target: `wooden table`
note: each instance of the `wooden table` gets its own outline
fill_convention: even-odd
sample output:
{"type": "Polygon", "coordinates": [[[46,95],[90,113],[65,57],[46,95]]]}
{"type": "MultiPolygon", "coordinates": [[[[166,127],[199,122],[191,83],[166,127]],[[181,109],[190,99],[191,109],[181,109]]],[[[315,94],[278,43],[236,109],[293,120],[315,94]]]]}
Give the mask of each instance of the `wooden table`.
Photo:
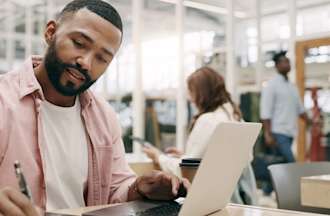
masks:
{"type": "MultiPolygon", "coordinates": [[[[225,209],[216,213],[212,214],[212,216],[322,216],[319,214],[307,213],[276,209],[266,208],[257,207],[253,206],[249,206],[233,204],[229,204],[225,209]]],[[[104,207],[106,206],[98,206],[94,207],[89,207],[77,209],[62,210],[54,211],[54,213],[59,213],[63,214],[79,216],[83,213],[89,211],[96,210],[104,207]]]]}
{"type": "Polygon", "coordinates": [[[126,159],[130,167],[137,175],[138,176],[149,173],[153,170],[160,170],[160,168],[153,163],[151,159],[148,158],[144,155],[138,155],[130,154],[126,154],[126,159]]]}
{"type": "Polygon", "coordinates": [[[330,175],[323,175],[319,176],[301,177],[301,204],[305,206],[315,207],[326,208],[330,208],[330,175]]]}

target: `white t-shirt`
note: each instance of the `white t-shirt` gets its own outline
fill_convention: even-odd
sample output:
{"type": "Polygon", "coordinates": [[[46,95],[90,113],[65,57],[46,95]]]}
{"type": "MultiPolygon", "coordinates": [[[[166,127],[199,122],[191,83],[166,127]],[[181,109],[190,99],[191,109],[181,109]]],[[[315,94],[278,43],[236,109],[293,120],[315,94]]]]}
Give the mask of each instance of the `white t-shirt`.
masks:
{"type": "Polygon", "coordinates": [[[81,116],[81,108],[78,96],[74,106],[70,107],[60,107],[52,104],[46,101],[43,102],[41,108],[41,116],[43,128],[43,138],[41,146],[44,165],[46,190],[47,201],[46,206],[47,211],[55,209],[69,208],[73,208],[85,206],[84,196],[83,195],[84,189],[87,183],[88,167],[88,150],[86,133],[81,116]]]}

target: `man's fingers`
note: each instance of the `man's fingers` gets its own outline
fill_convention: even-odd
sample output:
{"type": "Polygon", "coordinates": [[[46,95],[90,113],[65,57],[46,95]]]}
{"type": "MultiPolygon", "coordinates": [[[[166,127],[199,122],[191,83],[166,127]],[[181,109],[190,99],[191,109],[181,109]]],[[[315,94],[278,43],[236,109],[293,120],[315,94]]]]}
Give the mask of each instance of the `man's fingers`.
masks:
{"type": "Polygon", "coordinates": [[[191,186],[191,184],[189,180],[185,178],[182,178],[182,182],[184,186],[188,191],[191,186]]]}
{"type": "Polygon", "coordinates": [[[4,189],[1,194],[0,197],[0,214],[5,215],[11,215],[24,216],[24,214],[22,210],[9,199],[9,194],[11,190],[9,189],[4,189]]]}
{"type": "Polygon", "coordinates": [[[154,170],[147,174],[142,176],[141,178],[143,178],[140,180],[144,183],[152,184],[153,183],[158,182],[162,180],[162,174],[163,176],[162,172],[154,170]]]}
{"type": "Polygon", "coordinates": [[[154,184],[155,182],[155,185],[161,185],[169,187],[169,188],[175,196],[177,193],[178,189],[180,185],[180,182],[178,178],[169,174],[167,174],[163,172],[158,172],[153,174],[155,174],[153,181],[154,184]]]}
{"type": "Polygon", "coordinates": [[[175,177],[177,176],[172,176],[171,178],[172,192],[174,196],[177,196],[178,191],[180,186],[180,182],[179,178],[175,177]]]}
{"type": "Polygon", "coordinates": [[[25,216],[25,215],[22,210],[21,210],[11,202],[8,200],[1,200],[0,208],[1,214],[6,215],[12,215],[21,216],[25,216]]]}
{"type": "Polygon", "coordinates": [[[15,203],[25,214],[25,215],[34,216],[39,215],[36,210],[32,203],[26,196],[19,192],[15,190],[12,190],[8,195],[9,199],[15,203]]]}
{"type": "Polygon", "coordinates": [[[176,176],[166,173],[158,171],[154,171],[150,173],[141,177],[139,177],[138,186],[145,196],[151,199],[162,200],[172,200],[179,196],[186,197],[186,191],[189,189],[190,185],[189,181],[186,179],[181,180],[176,176]]]}
{"type": "Polygon", "coordinates": [[[161,173],[161,178],[162,184],[168,186],[172,187],[173,183],[172,185],[172,180],[173,176],[167,173],[161,173]]]}
{"type": "Polygon", "coordinates": [[[173,175],[168,174],[161,172],[159,176],[160,178],[161,176],[162,182],[163,185],[167,185],[171,187],[172,194],[175,196],[177,195],[180,185],[180,181],[179,178],[173,175]]]}

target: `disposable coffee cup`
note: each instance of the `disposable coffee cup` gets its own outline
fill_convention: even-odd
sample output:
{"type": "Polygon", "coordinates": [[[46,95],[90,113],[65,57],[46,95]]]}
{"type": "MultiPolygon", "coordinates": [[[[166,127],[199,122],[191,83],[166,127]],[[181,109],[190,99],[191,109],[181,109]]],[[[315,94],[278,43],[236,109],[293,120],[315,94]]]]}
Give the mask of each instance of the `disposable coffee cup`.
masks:
{"type": "Polygon", "coordinates": [[[181,173],[182,177],[188,179],[191,183],[193,180],[200,163],[201,159],[192,158],[188,158],[186,159],[182,159],[182,161],[179,165],[181,170],[181,173]]]}

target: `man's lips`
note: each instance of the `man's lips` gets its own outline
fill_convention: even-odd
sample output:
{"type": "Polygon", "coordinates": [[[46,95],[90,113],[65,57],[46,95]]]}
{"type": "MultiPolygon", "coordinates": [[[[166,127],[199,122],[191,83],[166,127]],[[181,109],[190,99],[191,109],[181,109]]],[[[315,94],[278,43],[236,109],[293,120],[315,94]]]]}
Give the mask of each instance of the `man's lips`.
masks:
{"type": "Polygon", "coordinates": [[[81,73],[75,69],[71,68],[67,68],[65,69],[66,71],[67,72],[76,79],[80,81],[85,81],[86,78],[81,73]]]}

